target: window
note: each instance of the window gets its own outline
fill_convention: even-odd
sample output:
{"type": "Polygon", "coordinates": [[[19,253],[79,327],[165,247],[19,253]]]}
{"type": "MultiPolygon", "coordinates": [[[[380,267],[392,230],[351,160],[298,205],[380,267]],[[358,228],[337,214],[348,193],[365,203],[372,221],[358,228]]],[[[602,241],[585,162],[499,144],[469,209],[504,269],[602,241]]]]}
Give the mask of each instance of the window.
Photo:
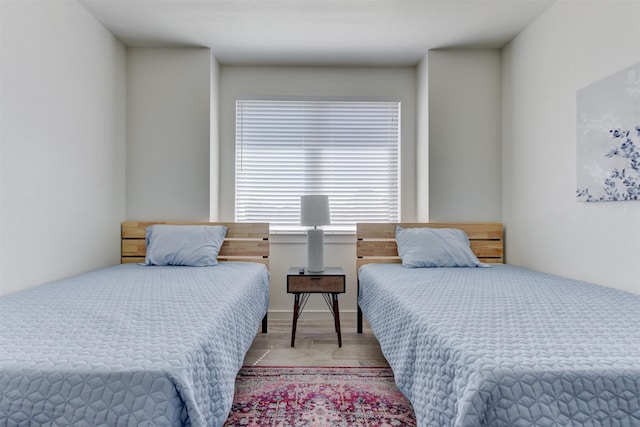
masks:
{"type": "Polygon", "coordinates": [[[308,194],[329,194],[331,213],[331,225],[323,228],[330,231],[355,231],[355,222],[396,222],[399,218],[399,156],[400,136],[399,132],[400,102],[288,101],[238,100],[236,104],[236,170],[235,211],[236,221],[270,222],[272,231],[300,231],[300,196],[308,194]]]}

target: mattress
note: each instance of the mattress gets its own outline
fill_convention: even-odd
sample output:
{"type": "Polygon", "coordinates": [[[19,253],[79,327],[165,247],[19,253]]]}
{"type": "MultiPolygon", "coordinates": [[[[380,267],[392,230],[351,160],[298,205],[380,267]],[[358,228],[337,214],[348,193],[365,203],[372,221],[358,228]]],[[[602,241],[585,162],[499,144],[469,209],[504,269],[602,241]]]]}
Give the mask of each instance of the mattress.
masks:
{"type": "Polygon", "coordinates": [[[397,386],[412,401],[419,426],[639,426],[640,421],[640,296],[617,290],[506,265],[495,265],[491,268],[405,268],[398,264],[367,264],[359,270],[359,304],[393,370],[397,386]]]}
{"type": "Polygon", "coordinates": [[[132,426],[153,425],[220,426],[226,420],[232,403],[235,378],[268,307],[268,272],[264,265],[256,263],[227,262],[211,267],[146,266],[126,264],[87,273],[0,298],[0,425],[31,425],[132,426]]]}

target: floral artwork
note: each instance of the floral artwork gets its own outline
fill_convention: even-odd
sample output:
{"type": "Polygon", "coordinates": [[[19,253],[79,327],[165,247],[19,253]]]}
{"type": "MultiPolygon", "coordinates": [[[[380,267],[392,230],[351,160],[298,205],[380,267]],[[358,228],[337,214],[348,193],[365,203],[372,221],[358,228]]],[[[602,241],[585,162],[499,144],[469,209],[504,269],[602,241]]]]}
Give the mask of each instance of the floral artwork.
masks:
{"type": "Polygon", "coordinates": [[[577,96],[577,200],[587,202],[640,200],[640,64],[636,64],[578,91],[577,96]]]}

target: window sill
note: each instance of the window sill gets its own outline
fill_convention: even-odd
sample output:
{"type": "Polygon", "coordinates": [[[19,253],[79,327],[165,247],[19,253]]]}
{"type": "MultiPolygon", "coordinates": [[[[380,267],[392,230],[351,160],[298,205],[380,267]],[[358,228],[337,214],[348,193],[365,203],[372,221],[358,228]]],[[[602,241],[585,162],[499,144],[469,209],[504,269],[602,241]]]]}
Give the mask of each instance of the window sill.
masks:
{"type": "MultiPolygon", "coordinates": [[[[306,244],[307,242],[306,232],[279,232],[270,234],[270,244],[306,244]]],[[[325,232],[324,235],[324,244],[356,244],[356,233],[354,232],[345,233],[325,232]]]]}

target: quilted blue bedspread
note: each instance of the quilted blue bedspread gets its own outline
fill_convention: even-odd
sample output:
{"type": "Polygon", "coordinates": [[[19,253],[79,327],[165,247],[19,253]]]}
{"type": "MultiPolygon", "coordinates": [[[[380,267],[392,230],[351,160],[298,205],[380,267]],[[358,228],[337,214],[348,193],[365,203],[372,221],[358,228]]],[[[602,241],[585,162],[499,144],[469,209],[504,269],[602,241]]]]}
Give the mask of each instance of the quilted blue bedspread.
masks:
{"type": "Polygon", "coordinates": [[[413,404],[419,426],[640,426],[640,296],[616,290],[505,265],[497,265],[490,268],[405,268],[400,265],[368,264],[359,270],[360,289],[359,303],[394,372],[397,385],[413,404]]]}
{"type": "Polygon", "coordinates": [[[268,307],[268,273],[264,264],[227,262],[213,267],[167,267],[126,264],[87,273],[0,298],[0,425],[161,426],[176,425],[221,426],[227,418],[232,403],[235,378],[268,307]]]}

